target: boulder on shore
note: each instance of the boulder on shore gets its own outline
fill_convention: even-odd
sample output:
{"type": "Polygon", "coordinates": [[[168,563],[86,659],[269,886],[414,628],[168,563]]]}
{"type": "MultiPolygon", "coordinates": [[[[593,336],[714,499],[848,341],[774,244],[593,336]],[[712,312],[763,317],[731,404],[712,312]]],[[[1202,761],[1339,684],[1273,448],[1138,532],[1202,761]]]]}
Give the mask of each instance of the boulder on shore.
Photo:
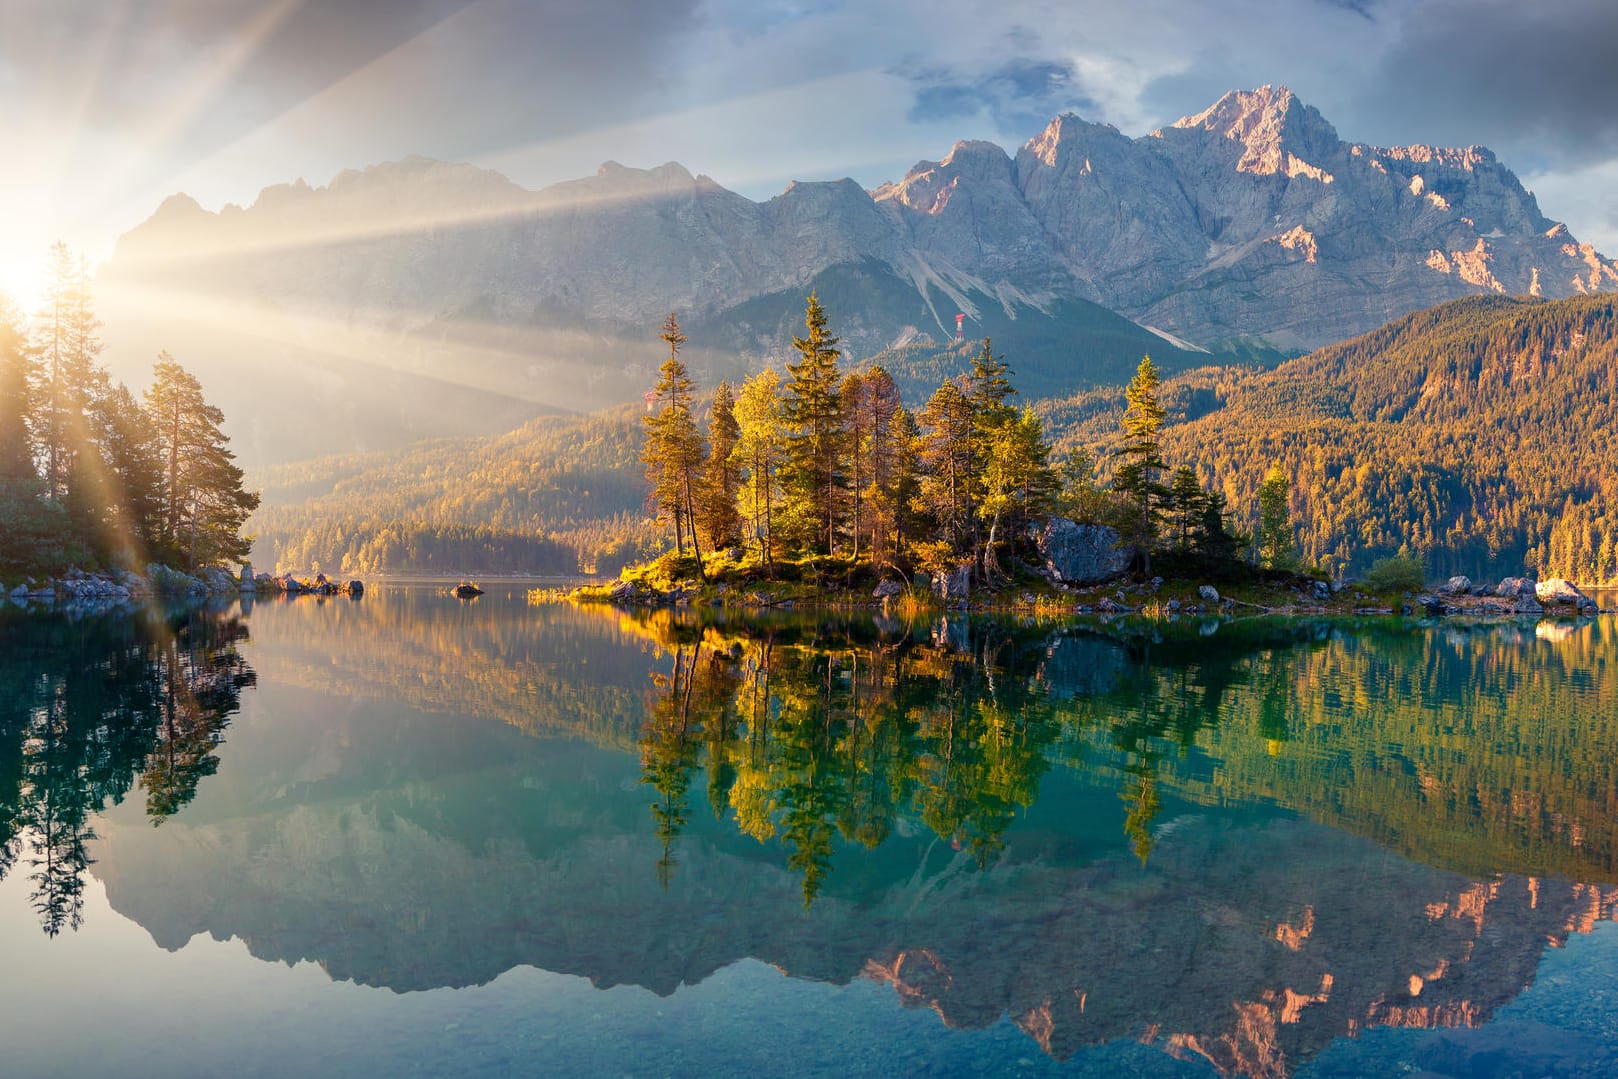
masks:
{"type": "Polygon", "coordinates": [[[1502,598],[1514,599],[1525,598],[1534,598],[1536,594],[1535,584],[1532,580],[1522,577],[1509,577],[1502,580],[1495,590],[1495,595],[1502,598]]]}
{"type": "Polygon", "coordinates": [[[1473,588],[1473,584],[1469,577],[1461,574],[1450,578],[1438,590],[1441,594],[1453,596],[1462,596],[1470,594],[1473,588]]]}
{"type": "Polygon", "coordinates": [[[1132,550],[1120,546],[1121,536],[1114,528],[1096,524],[1080,524],[1065,518],[1052,518],[1038,533],[1037,542],[1046,575],[1058,583],[1073,585],[1097,584],[1120,577],[1129,569],[1133,556],[1132,550]]]}
{"type": "Polygon", "coordinates": [[[483,590],[474,583],[463,581],[452,590],[452,594],[458,598],[466,599],[475,597],[484,594],[483,590]]]}
{"type": "Polygon", "coordinates": [[[1536,586],[1536,597],[1541,603],[1573,605],[1577,610],[1584,610],[1596,607],[1595,603],[1586,596],[1572,582],[1559,578],[1552,578],[1539,582],[1536,586]]]}
{"type": "Polygon", "coordinates": [[[946,602],[964,601],[970,593],[970,583],[972,567],[970,563],[962,563],[945,572],[934,575],[931,582],[932,593],[940,600],[946,602]]]}
{"type": "Polygon", "coordinates": [[[874,599],[887,599],[902,594],[906,589],[902,582],[892,579],[884,579],[877,585],[872,594],[874,599]]]}
{"type": "Polygon", "coordinates": [[[1211,585],[1201,585],[1198,589],[1199,598],[1206,602],[1216,604],[1220,602],[1220,595],[1217,589],[1211,585]]]}

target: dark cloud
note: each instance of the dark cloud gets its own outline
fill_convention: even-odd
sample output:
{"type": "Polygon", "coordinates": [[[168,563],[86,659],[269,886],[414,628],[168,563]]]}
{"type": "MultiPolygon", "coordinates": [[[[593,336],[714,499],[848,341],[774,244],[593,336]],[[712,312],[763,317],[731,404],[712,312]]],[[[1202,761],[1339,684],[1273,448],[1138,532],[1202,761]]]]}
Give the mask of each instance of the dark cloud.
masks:
{"type": "MultiPolygon", "coordinates": [[[[334,139],[346,123],[360,144],[402,139],[391,152],[419,151],[438,155],[471,154],[618,120],[662,86],[679,38],[693,26],[698,0],[307,0],[288,6],[285,13],[171,136],[171,148],[187,156],[203,155],[375,65],[363,82],[344,94],[330,121],[334,139]]],[[[7,0],[0,14],[0,88],[73,115],[84,127],[112,130],[141,123],[186,92],[188,84],[277,5],[263,0],[7,0]]]]}
{"type": "Polygon", "coordinates": [[[1563,167],[1612,158],[1618,147],[1618,8],[1609,0],[1434,0],[1408,12],[1398,39],[1384,55],[1356,104],[1365,128],[1391,131],[1399,141],[1453,144],[1486,143],[1516,168],[1563,167]]]}
{"type": "Polygon", "coordinates": [[[915,97],[908,118],[914,122],[934,122],[969,117],[986,110],[1001,131],[1033,133],[1059,112],[1091,109],[1094,103],[1080,91],[1074,70],[1068,63],[1050,60],[1020,59],[1011,61],[986,74],[972,75],[937,68],[903,73],[916,84],[915,97]]]}

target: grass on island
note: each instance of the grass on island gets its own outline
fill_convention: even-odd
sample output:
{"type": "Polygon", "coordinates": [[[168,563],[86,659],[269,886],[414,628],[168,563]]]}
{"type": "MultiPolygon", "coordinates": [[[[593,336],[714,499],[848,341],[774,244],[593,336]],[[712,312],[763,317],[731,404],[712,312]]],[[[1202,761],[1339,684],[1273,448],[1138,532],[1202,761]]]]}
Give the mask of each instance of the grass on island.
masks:
{"type": "MultiPolygon", "coordinates": [[[[1155,558],[1151,571],[1088,587],[1060,588],[1024,564],[1016,563],[994,589],[975,586],[967,604],[972,610],[1057,616],[1098,609],[1108,600],[1151,619],[1182,614],[1299,612],[1348,615],[1369,609],[1399,612],[1411,593],[1420,590],[1419,571],[1413,587],[1407,568],[1322,596],[1315,585],[1328,579],[1323,572],[1262,569],[1239,559],[1215,560],[1165,552],[1155,558]],[[1216,587],[1221,601],[1211,603],[1199,593],[1203,585],[1216,587]]],[[[703,555],[701,574],[694,554],[669,551],[647,562],[625,568],[616,578],[567,590],[538,589],[529,594],[533,602],[564,600],[579,603],[676,603],[687,606],[767,608],[866,609],[884,605],[872,592],[884,580],[897,581],[904,589],[886,601],[887,607],[902,617],[944,610],[947,605],[926,588],[925,575],[907,576],[896,568],[882,570],[846,554],[778,557],[767,566],[755,549],[723,550],[703,555]]]]}

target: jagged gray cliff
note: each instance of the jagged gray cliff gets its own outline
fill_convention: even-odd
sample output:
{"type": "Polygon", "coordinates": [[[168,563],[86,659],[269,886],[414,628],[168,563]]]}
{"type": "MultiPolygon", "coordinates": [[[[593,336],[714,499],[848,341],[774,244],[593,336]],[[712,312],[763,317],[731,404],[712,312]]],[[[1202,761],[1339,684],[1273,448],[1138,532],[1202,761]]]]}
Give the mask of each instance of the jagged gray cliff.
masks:
{"type": "MultiPolygon", "coordinates": [[[[1012,156],[993,144],[969,141],[869,193],[850,180],[798,184],[759,204],[672,163],[645,171],[608,163],[594,176],[531,192],[488,170],[415,158],[341,174],[321,189],[299,183],[266,189],[253,206],[208,213],[184,195],[168,199],[152,218],[123,237],[101,276],[112,344],[128,359],[157,348],[270,362],[342,396],[380,377],[401,381],[396,397],[438,389],[483,415],[593,406],[638,395],[657,363],[653,329],[670,309],[691,327],[693,359],[704,373],[734,375],[784,350],[809,289],[820,289],[854,358],[912,342],[947,343],[962,312],[968,338],[991,335],[1024,366],[1041,364],[1044,383],[1070,389],[1114,378],[1123,360],[1148,349],[1188,363],[1192,349],[1305,351],[1370,329],[1409,311],[1483,291],[1557,296],[1618,287],[1618,266],[1542,214],[1533,196],[1486,148],[1378,147],[1342,141],[1327,120],[1283,87],[1229,93],[1206,111],[1139,138],[1064,114],[1012,156]]],[[[431,412],[410,422],[430,434],[444,417],[431,412]]]]}

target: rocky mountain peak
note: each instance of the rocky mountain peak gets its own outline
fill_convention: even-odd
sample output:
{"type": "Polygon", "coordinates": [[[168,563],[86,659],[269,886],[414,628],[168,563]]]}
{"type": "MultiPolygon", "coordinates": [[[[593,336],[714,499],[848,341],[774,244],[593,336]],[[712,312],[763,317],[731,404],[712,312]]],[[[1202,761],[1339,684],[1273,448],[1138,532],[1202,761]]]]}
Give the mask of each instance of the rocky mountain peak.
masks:
{"type": "Polygon", "coordinates": [[[1054,118],[1041,133],[1028,141],[1018,155],[1019,159],[1026,156],[1048,167],[1056,167],[1064,155],[1070,155],[1095,142],[1107,142],[1127,144],[1130,140],[1110,124],[1087,121],[1072,113],[1064,113],[1054,118]]]}
{"type": "Polygon", "coordinates": [[[1200,130],[1219,134],[1244,146],[1237,170],[1264,175],[1295,171],[1291,161],[1306,162],[1317,166],[1339,155],[1343,146],[1335,129],[1316,109],[1301,102],[1289,87],[1265,85],[1254,90],[1231,90],[1203,112],[1176,121],[1171,127],[1182,130],[1200,130]]]}

